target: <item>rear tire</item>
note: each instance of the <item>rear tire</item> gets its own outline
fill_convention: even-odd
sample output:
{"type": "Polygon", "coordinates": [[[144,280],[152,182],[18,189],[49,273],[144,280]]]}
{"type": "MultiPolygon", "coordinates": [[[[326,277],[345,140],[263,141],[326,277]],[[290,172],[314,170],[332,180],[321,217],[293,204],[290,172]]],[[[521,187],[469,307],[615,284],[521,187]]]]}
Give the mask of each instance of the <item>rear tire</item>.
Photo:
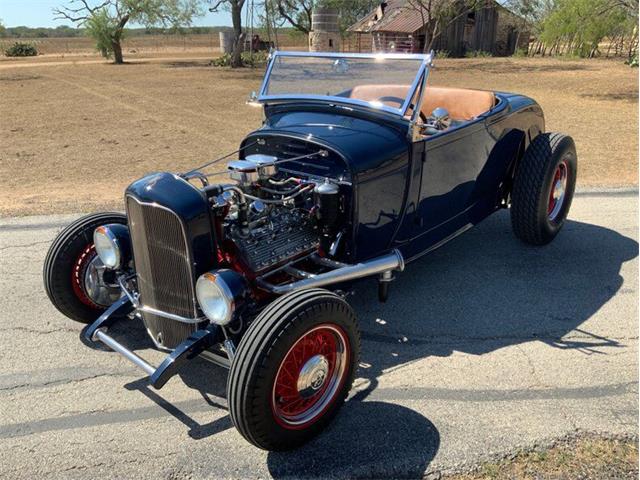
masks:
{"type": "Polygon", "coordinates": [[[84,323],[91,323],[109,306],[95,303],[89,296],[83,282],[85,269],[97,255],[93,246],[93,231],[100,225],[115,223],[126,225],[128,220],[125,214],[114,212],[108,212],[88,215],[77,220],[60,232],[52,244],[45,259],[43,270],[43,278],[45,290],[52,303],[60,312],[72,320],[84,323]]]}
{"type": "Polygon", "coordinates": [[[577,156],[574,142],[571,137],[558,133],[544,133],[537,136],[531,143],[517,167],[511,197],[511,222],[514,233],[523,242],[533,245],[545,245],[552,241],[564,225],[574,195],[577,173],[577,156]]]}
{"type": "Polygon", "coordinates": [[[353,310],[341,297],[322,289],[311,289],[291,293],[276,300],[265,309],[251,325],[241,340],[233,360],[228,380],[227,393],[230,414],[234,424],[243,437],[256,446],[268,450],[286,450],[299,447],[322,431],[336,414],[343,403],[351,387],[358,363],[360,344],[359,330],[353,310]]]}

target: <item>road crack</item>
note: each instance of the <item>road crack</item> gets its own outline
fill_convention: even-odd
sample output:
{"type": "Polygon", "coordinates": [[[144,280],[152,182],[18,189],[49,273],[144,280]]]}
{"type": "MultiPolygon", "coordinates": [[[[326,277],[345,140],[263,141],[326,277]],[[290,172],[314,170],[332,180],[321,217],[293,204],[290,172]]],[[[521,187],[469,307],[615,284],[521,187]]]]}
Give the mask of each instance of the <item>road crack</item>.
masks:
{"type": "Polygon", "coordinates": [[[34,388],[39,388],[51,386],[59,386],[84,382],[86,381],[104,377],[118,377],[127,376],[122,372],[106,372],[85,377],[72,379],[62,379],[39,383],[34,384],[29,382],[2,388],[0,388],[0,392],[14,391],[23,388],[31,387],[34,388]]]}
{"type": "Polygon", "coordinates": [[[42,241],[34,242],[27,244],[11,245],[0,247],[0,251],[2,251],[15,248],[27,248],[43,244],[47,244],[51,243],[51,240],[45,240],[47,241],[42,241]]]}

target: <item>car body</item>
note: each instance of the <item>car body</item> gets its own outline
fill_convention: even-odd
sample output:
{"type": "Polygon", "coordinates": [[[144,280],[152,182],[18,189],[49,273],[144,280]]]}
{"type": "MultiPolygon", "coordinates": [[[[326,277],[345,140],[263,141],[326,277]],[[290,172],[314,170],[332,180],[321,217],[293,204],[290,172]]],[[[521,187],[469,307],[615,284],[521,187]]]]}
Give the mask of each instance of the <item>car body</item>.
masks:
{"type": "Polygon", "coordinates": [[[299,52],[273,52],[260,90],[249,102],[264,109],[264,124],[245,138],[237,151],[183,174],[156,172],[132,183],[125,192],[126,214],[99,214],[81,219],[59,236],[45,261],[45,285],[54,305],[73,319],[92,323],[84,333],[89,341],[101,341],[143,369],[158,389],[190,359],[200,354],[230,369],[229,400],[233,422],[248,440],[263,449],[293,448],[319,432],[340,407],[356,371],[358,354],[357,323],[342,294],[355,280],[373,275],[378,280],[380,301],[386,300],[390,282],[408,263],[441,246],[497,210],[514,203],[512,218],[516,234],[528,243],[545,244],[553,238],[566,218],[575,183],[576,154],[570,137],[546,133],[541,106],[525,95],[427,86],[433,55],[328,54],[299,52]],[[141,319],[156,347],[171,352],[157,369],[107,334],[108,327],[124,316],[141,319]],[[206,173],[206,169],[227,160],[227,171],[234,183],[211,183],[218,172],[206,173]],[[93,233],[93,242],[76,240],[86,232],[93,233]],[[70,270],[73,285],[63,284],[70,270]]]}

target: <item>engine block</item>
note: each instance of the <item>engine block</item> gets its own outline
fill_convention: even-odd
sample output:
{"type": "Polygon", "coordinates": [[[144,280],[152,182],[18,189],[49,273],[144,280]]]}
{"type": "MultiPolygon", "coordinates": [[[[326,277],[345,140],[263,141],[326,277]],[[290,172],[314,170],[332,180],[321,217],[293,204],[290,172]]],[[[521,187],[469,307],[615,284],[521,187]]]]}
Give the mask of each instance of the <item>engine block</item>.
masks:
{"type": "Polygon", "coordinates": [[[317,228],[307,212],[303,210],[281,208],[271,212],[268,217],[261,220],[260,225],[251,229],[249,235],[244,237],[234,234],[233,239],[243,260],[254,272],[259,273],[269,270],[291,259],[317,249],[319,242],[319,236],[317,228]]]}

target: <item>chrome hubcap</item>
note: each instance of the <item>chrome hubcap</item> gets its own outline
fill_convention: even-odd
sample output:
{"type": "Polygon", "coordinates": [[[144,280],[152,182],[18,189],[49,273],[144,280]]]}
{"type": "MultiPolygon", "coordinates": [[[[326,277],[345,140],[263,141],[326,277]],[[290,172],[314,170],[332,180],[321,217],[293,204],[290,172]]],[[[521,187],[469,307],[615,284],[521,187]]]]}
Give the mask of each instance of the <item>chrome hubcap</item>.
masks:
{"type": "Polygon", "coordinates": [[[548,216],[550,220],[554,220],[558,217],[563,206],[566,192],[568,173],[567,164],[563,161],[556,168],[552,182],[548,206],[548,216]]]}
{"type": "Polygon", "coordinates": [[[315,355],[306,362],[300,371],[297,383],[297,390],[302,397],[307,398],[311,396],[324,385],[329,369],[329,363],[327,359],[324,355],[315,355]]]}
{"type": "Polygon", "coordinates": [[[561,199],[564,195],[565,191],[565,186],[563,182],[564,181],[558,180],[555,184],[554,189],[553,196],[556,201],[561,199]]]}
{"type": "Polygon", "coordinates": [[[106,283],[104,276],[106,268],[98,256],[96,255],[89,263],[86,268],[84,275],[84,289],[88,297],[97,305],[107,307],[114,303],[121,295],[120,288],[116,285],[106,283]]]}

